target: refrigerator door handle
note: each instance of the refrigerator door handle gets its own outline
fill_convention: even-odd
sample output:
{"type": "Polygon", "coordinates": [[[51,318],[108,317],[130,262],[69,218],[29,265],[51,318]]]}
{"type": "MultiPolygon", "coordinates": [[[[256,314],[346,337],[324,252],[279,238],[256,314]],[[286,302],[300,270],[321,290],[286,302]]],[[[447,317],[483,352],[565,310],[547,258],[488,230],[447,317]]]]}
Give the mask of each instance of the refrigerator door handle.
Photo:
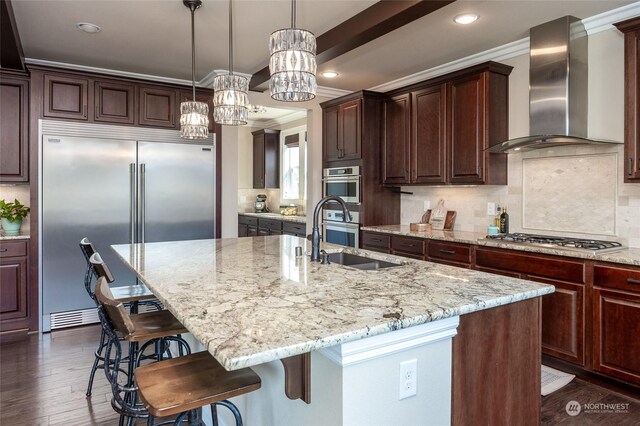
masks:
{"type": "Polygon", "coordinates": [[[140,243],[145,243],[145,234],[146,212],[146,203],[145,194],[146,190],[145,169],[145,163],[140,163],[140,207],[141,211],[140,220],[140,243]]]}
{"type": "Polygon", "coordinates": [[[130,243],[135,243],[136,233],[135,234],[136,226],[135,228],[136,216],[135,208],[136,202],[136,172],[135,163],[130,163],[129,167],[130,171],[130,211],[129,215],[130,219],[130,225],[129,229],[130,239],[130,243]]]}

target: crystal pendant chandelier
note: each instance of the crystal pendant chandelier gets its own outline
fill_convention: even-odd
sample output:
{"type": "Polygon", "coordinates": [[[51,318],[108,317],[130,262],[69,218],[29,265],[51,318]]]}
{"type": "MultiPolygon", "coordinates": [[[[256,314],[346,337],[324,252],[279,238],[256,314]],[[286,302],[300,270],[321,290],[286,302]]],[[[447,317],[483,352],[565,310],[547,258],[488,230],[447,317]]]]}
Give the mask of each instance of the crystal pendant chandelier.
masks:
{"type": "Polygon", "coordinates": [[[316,40],[314,34],[308,31],[296,28],[296,1],[292,0],[291,15],[291,28],[278,30],[271,34],[269,43],[270,55],[270,92],[273,99],[281,101],[301,102],[313,99],[316,95],[316,40]]]}
{"type": "Polygon", "coordinates": [[[191,31],[192,53],[192,90],[193,100],[180,103],[180,109],[181,113],[180,120],[180,134],[182,139],[200,140],[208,138],[208,129],[209,121],[208,117],[209,109],[207,103],[201,102],[197,102],[195,96],[195,42],[194,19],[194,13],[201,5],[201,0],[183,0],[183,4],[191,10],[191,31]]]}
{"type": "Polygon", "coordinates": [[[216,123],[227,125],[243,125],[247,124],[248,116],[248,89],[249,83],[247,78],[242,76],[233,74],[233,56],[232,17],[233,1],[229,0],[229,74],[216,76],[213,83],[214,89],[214,95],[213,99],[214,107],[214,119],[216,123]]]}

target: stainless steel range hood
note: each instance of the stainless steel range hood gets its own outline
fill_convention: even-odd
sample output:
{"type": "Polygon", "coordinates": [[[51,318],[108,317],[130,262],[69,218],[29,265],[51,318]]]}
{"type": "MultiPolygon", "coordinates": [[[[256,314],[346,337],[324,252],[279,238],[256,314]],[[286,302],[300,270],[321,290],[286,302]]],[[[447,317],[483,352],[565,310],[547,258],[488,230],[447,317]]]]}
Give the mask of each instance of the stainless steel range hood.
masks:
{"type": "Polygon", "coordinates": [[[530,29],[530,85],[529,94],[530,136],[512,139],[488,148],[489,152],[525,151],[550,147],[584,144],[618,144],[623,142],[604,140],[587,139],[588,93],[588,41],[587,34],[581,21],[573,16],[566,16],[530,29]]]}

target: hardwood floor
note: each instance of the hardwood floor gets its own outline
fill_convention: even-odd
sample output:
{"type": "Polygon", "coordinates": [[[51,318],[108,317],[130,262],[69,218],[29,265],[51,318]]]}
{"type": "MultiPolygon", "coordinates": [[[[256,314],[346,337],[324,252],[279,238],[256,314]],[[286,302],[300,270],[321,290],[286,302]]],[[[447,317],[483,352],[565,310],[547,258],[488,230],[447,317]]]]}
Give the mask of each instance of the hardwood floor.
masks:
{"type": "MultiPolygon", "coordinates": [[[[90,326],[48,333],[42,336],[32,335],[0,343],[0,426],[66,425],[99,426],[117,425],[118,417],[110,406],[111,392],[101,369],[96,375],[92,398],[86,398],[85,393],[89,371],[99,334],[99,326],[90,326]]],[[[542,399],[541,424],[546,426],[557,425],[569,426],[574,425],[615,426],[640,425],[640,399],[632,399],[598,386],[577,379],[560,390],[542,399]],[[569,416],[565,409],[567,403],[573,400],[586,404],[598,403],[609,404],[629,404],[625,413],[582,412],[574,417],[569,416]]]]}

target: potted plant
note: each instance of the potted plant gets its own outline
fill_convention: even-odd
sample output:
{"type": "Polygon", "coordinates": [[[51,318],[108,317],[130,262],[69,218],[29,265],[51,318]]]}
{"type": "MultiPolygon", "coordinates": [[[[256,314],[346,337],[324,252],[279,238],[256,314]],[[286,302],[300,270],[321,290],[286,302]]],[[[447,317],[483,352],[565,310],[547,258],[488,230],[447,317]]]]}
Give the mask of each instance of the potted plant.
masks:
{"type": "Polygon", "coordinates": [[[30,208],[21,204],[16,198],[13,202],[7,202],[4,200],[0,200],[0,218],[2,227],[7,235],[14,235],[19,233],[22,223],[22,219],[28,215],[30,208]]]}

